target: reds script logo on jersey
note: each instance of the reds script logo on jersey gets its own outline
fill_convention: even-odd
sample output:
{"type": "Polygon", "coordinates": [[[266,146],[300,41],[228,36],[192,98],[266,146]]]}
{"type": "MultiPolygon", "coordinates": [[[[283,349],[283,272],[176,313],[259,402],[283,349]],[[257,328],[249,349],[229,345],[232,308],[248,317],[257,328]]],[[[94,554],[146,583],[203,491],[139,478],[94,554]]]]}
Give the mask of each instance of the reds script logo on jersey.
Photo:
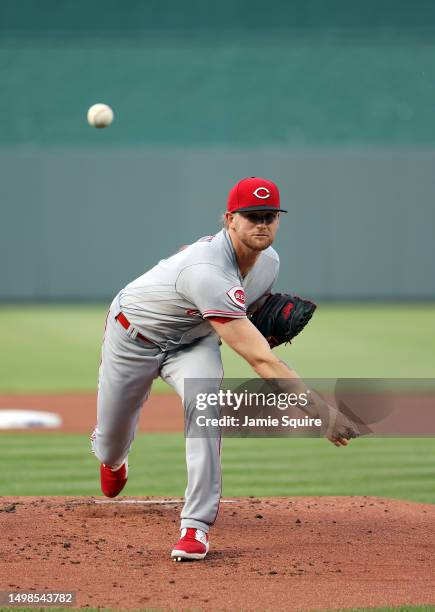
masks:
{"type": "Polygon", "coordinates": [[[239,286],[235,286],[226,293],[235,304],[243,309],[245,309],[246,300],[245,295],[245,293],[243,287],[239,286]]]}

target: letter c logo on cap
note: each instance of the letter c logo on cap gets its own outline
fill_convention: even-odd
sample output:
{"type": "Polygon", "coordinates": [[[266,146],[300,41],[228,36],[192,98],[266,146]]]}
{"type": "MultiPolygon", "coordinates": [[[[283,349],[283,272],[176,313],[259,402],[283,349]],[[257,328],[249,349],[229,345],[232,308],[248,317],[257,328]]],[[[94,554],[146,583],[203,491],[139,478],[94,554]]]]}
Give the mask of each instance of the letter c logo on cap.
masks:
{"type": "Polygon", "coordinates": [[[270,197],[270,192],[267,188],[263,187],[258,187],[253,193],[256,197],[262,199],[266,199],[270,197]],[[261,195],[260,192],[263,192],[264,194],[265,195],[261,195]]]}

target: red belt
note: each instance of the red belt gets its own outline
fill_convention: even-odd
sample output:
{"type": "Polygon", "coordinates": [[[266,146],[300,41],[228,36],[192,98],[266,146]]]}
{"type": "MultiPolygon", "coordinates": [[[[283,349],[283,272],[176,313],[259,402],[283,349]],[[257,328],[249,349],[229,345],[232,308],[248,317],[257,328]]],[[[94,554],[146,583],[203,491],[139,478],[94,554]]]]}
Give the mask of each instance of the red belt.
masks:
{"type": "MultiPolygon", "coordinates": [[[[123,313],[120,313],[116,318],[116,319],[127,331],[130,327],[130,323],[123,313]]],[[[153,344],[152,341],[147,338],[140,333],[139,334],[138,332],[136,337],[147,343],[149,343],[153,344]]]]}

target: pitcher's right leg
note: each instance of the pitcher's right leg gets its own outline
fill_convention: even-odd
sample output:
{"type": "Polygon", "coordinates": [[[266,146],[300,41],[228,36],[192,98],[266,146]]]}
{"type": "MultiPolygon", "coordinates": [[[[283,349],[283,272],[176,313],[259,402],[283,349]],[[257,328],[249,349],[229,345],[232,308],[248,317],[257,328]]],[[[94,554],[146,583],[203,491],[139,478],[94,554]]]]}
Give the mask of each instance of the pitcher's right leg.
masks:
{"type": "Polygon", "coordinates": [[[100,471],[103,493],[111,497],[117,495],[123,487],[127,479],[127,468],[126,459],[134,438],[142,404],[147,398],[153,381],[158,375],[163,353],[156,345],[146,343],[139,339],[133,337],[116,321],[117,309],[112,307],[108,315],[102,351],[102,358],[99,373],[97,408],[97,424],[92,437],[92,449],[102,465],[100,471]]]}

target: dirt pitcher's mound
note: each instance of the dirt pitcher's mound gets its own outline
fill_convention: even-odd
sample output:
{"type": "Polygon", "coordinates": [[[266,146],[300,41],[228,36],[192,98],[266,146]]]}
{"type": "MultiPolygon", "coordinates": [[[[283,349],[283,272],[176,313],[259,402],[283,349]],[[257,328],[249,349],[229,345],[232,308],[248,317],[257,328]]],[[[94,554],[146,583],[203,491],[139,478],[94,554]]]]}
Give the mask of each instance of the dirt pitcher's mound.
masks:
{"type": "Polygon", "coordinates": [[[181,503],[147,498],[121,498],[113,501],[100,498],[3,498],[0,502],[0,591],[77,591],[77,607],[219,610],[319,610],[351,607],[435,603],[435,506],[370,497],[278,498],[228,500],[222,504],[218,520],[211,533],[211,553],[203,562],[173,563],[168,555],[177,537],[181,503]]]}

